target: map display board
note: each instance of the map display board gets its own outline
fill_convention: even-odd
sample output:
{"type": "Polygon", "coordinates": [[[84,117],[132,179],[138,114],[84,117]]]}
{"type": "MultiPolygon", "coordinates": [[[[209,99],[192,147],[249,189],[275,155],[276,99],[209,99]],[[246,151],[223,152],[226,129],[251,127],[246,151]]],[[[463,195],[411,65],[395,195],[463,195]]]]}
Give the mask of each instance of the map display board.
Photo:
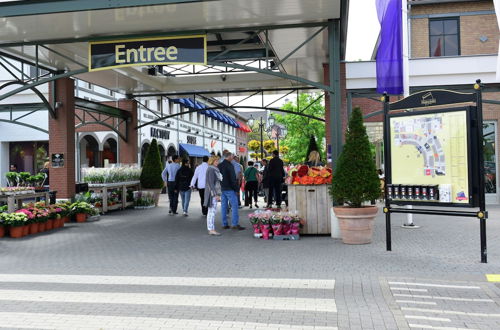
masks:
{"type": "Polygon", "coordinates": [[[444,186],[449,190],[451,185],[450,199],[446,202],[457,204],[470,204],[470,198],[468,140],[468,119],[466,109],[453,111],[425,113],[397,114],[390,117],[390,144],[392,184],[407,185],[430,185],[439,186],[440,191],[444,186]]]}

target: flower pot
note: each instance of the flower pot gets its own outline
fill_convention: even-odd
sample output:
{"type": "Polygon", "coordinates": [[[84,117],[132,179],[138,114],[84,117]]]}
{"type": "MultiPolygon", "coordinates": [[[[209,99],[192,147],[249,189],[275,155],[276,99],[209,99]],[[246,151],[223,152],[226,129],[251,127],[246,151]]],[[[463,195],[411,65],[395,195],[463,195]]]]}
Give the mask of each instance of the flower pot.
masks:
{"type": "Polygon", "coordinates": [[[290,223],[283,223],[282,234],[285,235],[290,235],[291,233],[292,224],[290,223]]]}
{"type": "Polygon", "coordinates": [[[54,228],[53,224],[54,226],[54,221],[53,219],[49,219],[46,223],[46,225],[45,229],[48,230],[52,230],[54,228]]]}
{"type": "Polygon", "coordinates": [[[0,239],[2,236],[3,238],[5,234],[5,230],[4,226],[0,226],[0,239]]]}
{"type": "Polygon", "coordinates": [[[283,227],[282,224],[273,224],[272,227],[274,234],[275,235],[282,235],[282,231],[283,227]]]}
{"type": "Polygon", "coordinates": [[[261,231],[259,224],[253,224],[254,233],[258,234],[262,232],[261,231]]]}
{"type": "Polygon", "coordinates": [[[142,189],[142,191],[152,192],[154,195],[155,206],[158,206],[160,195],[162,189],[142,189]]]}
{"type": "Polygon", "coordinates": [[[378,212],[378,208],[374,206],[369,206],[367,207],[358,208],[340,207],[335,207],[334,210],[335,214],[339,220],[343,244],[366,244],[371,243],[373,234],[374,220],[378,212]]]}
{"type": "Polygon", "coordinates": [[[69,222],[69,220],[70,220],[68,216],[67,216],[63,217],[64,224],[65,223],[69,222]]]}
{"type": "Polygon", "coordinates": [[[294,235],[298,235],[300,232],[300,223],[298,222],[294,222],[290,224],[290,234],[294,235]]]}
{"type": "Polygon", "coordinates": [[[39,227],[38,231],[40,232],[44,232],[46,229],[46,222],[41,222],[37,224],[39,225],[38,229],[39,227]]]}
{"type": "Polygon", "coordinates": [[[30,229],[29,225],[24,225],[26,226],[22,226],[22,236],[26,236],[29,235],[30,229]]]}
{"type": "Polygon", "coordinates": [[[10,237],[13,238],[18,238],[22,237],[23,230],[22,226],[14,227],[11,226],[10,229],[10,237]]]}
{"type": "Polygon", "coordinates": [[[76,216],[76,221],[79,222],[85,222],[86,220],[87,214],[85,213],[77,213],[76,216]]]}
{"type": "Polygon", "coordinates": [[[265,225],[261,225],[262,237],[264,240],[268,240],[270,235],[270,225],[266,224],[265,225]]]}
{"type": "Polygon", "coordinates": [[[31,223],[29,227],[30,227],[30,231],[29,233],[33,235],[34,234],[38,233],[39,229],[39,224],[37,223],[31,223]]]}

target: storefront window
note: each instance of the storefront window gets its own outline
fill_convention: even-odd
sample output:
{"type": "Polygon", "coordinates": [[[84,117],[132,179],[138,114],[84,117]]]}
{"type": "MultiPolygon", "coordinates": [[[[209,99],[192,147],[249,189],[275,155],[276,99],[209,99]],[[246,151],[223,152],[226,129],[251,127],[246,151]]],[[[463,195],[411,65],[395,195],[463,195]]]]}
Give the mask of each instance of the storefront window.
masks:
{"type": "Polygon", "coordinates": [[[37,172],[44,167],[44,163],[48,161],[48,142],[40,142],[11,142],[9,148],[9,165],[16,165],[18,172],[29,172],[33,174],[39,173],[37,172]]]}
{"type": "Polygon", "coordinates": [[[497,192],[496,183],[496,122],[483,122],[483,152],[484,156],[485,178],[485,193],[495,194],[497,192]]]}

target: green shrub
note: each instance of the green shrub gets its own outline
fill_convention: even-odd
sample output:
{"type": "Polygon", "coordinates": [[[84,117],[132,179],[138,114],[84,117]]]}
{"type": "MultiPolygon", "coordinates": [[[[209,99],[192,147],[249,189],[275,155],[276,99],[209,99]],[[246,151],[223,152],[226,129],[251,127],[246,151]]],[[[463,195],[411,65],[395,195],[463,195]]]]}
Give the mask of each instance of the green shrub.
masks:
{"type": "Polygon", "coordinates": [[[363,122],[362,112],[357,106],[352,113],[345,136],[345,144],[341,153],[337,161],[337,165],[334,174],[330,191],[333,200],[340,204],[345,203],[351,207],[361,207],[363,202],[377,199],[380,195],[380,183],[370,149],[370,143],[363,122]]]}
{"type": "Polygon", "coordinates": [[[163,169],[159,150],[156,139],[153,139],[147,151],[146,155],[142,169],[140,180],[142,188],[147,189],[159,189],[163,188],[164,184],[161,174],[163,169]]]}

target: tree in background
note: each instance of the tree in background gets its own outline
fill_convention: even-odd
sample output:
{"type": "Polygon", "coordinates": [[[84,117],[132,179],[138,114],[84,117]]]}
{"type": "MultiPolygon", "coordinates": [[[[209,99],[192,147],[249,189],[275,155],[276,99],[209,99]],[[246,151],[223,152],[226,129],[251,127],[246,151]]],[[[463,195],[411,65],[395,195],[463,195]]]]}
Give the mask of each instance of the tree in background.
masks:
{"type": "Polygon", "coordinates": [[[311,152],[312,151],[320,151],[317,144],[316,140],[314,136],[311,136],[309,141],[309,145],[306,153],[305,162],[309,161],[309,155],[311,152]]]}
{"type": "Polygon", "coordinates": [[[164,184],[161,174],[163,169],[162,166],[159,149],[157,144],[157,140],[153,139],[147,151],[142,170],[140,178],[141,187],[147,189],[159,189],[163,188],[164,184]]]}
{"type": "Polygon", "coordinates": [[[275,142],[272,140],[267,140],[263,142],[264,150],[267,152],[265,153],[271,154],[276,148],[275,142]]]}
{"type": "MultiPolygon", "coordinates": [[[[288,160],[293,163],[302,163],[308,155],[307,152],[310,141],[310,137],[314,136],[318,142],[318,151],[323,159],[325,159],[325,124],[324,122],[293,114],[285,114],[283,115],[275,115],[276,121],[277,122],[286,126],[288,133],[285,139],[280,141],[280,145],[286,146],[290,149],[287,155],[288,160]]],[[[292,111],[304,111],[301,113],[321,118],[325,118],[325,110],[323,100],[319,100],[310,105],[315,100],[321,95],[319,94],[308,94],[304,93],[299,95],[298,104],[294,100],[283,105],[281,109],[292,111]]]]}
{"type": "Polygon", "coordinates": [[[259,154],[260,154],[260,148],[261,146],[259,141],[255,140],[250,140],[247,145],[250,150],[254,152],[249,156],[256,159],[261,158],[262,158],[259,154]],[[257,156],[257,155],[259,155],[258,158],[257,156]]]}

